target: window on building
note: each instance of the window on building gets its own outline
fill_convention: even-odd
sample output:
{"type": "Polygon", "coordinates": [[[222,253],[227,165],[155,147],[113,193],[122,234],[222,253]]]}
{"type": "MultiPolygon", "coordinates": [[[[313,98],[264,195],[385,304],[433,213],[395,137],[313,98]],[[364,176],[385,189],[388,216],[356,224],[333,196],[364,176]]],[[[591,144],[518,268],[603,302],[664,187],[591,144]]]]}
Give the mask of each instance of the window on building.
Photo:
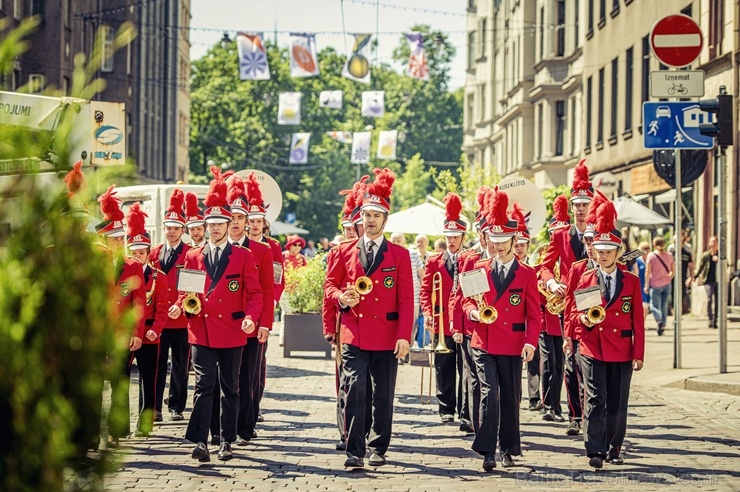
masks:
{"type": "Polygon", "coordinates": [[[574,29],[573,34],[574,32],[574,39],[573,50],[577,49],[580,44],[579,29],[580,12],[579,10],[580,4],[580,0],[574,0],[574,23],[573,25],[574,29]]]}
{"type": "Polygon", "coordinates": [[[619,12],[620,8],[620,4],[619,0],[613,0],[612,3],[612,7],[611,14],[610,12],[611,17],[615,17],[619,12]]]}
{"type": "Polygon", "coordinates": [[[587,81],[586,96],[586,140],[585,145],[588,150],[591,146],[592,124],[592,105],[593,77],[588,77],[587,81]]]}
{"type": "Polygon", "coordinates": [[[537,104],[537,155],[539,159],[542,159],[544,152],[543,146],[544,134],[543,124],[544,116],[544,103],[537,104]]]}
{"type": "Polygon", "coordinates": [[[41,74],[29,74],[29,80],[28,89],[30,94],[41,94],[46,84],[45,76],[41,74]]]}
{"type": "Polygon", "coordinates": [[[541,7],[539,14],[540,22],[539,45],[539,58],[541,61],[544,57],[544,41],[546,30],[544,14],[544,7],[541,7]]]}
{"type": "Polygon", "coordinates": [[[14,0],[13,3],[13,15],[16,20],[20,20],[23,16],[22,9],[22,4],[21,0],[14,0]]]}
{"type": "Polygon", "coordinates": [[[606,12],[606,0],[599,0],[599,27],[603,26],[605,22],[606,12]]]}
{"type": "Polygon", "coordinates": [[[588,27],[588,31],[589,33],[593,31],[594,24],[593,19],[594,21],[594,1],[596,0],[588,0],[588,14],[587,12],[588,17],[587,21],[588,27]]]}
{"type": "Polygon", "coordinates": [[[62,81],[62,89],[63,93],[66,97],[70,95],[70,78],[66,76],[63,76],[62,81]]]}
{"type": "Polygon", "coordinates": [[[613,58],[611,65],[611,100],[610,139],[616,139],[617,129],[618,98],[618,58],[613,58]]]}
{"type": "Polygon", "coordinates": [[[565,101],[556,101],[555,106],[555,156],[563,156],[564,136],[566,115],[565,112],[565,101]]]}
{"type": "Polygon", "coordinates": [[[479,99],[480,103],[479,108],[479,121],[483,122],[486,118],[486,85],[487,84],[483,83],[479,85],[479,99]]]}
{"type": "Polygon", "coordinates": [[[626,52],[625,84],[625,131],[631,130],[632,126],[633,85],[633,49],[631,46],[626,52]]]}
{"type": "Polygon", "coordinates": [[[722,45],[724,38],[724,0],[710,0],[709,5],[709,56],[711,60],[722,55],[722,45]]]}
{"type": "Polygon", "coordinates": [[[604,120],[604,103],[605,81],[605,68],[600,68],[598,75],[598,89],[597,122],[597,130],[596,145],[603,144],[604,120]]]}
{"type": "Polygon", "coordinates": [[[641,72],[642,81],[641,88],[642,102],[649,101],[649,83],[650,61],[650,49],[649,36],[645,36],[642,40],[642,59],[641,57],[642,65],[641,72]]]}
{"type": "Polygon", "coordinates": [[[62,16],[65,28],[69,28],[71,24],[70,13],[71,15],[71,8],[70,4],[71,0],[62,0],[61,4],[62,8],[62,16]]]}
{"type": "Polygon", "coordinates": [[[466,128],[471,129],[474,124],[474,94],[471,93],[467,95],[466,119],[466,128]]]}
{"type": "Polygon", "coordinates": [[[43,16],[45,7],[45,0],[29,0],[29,11],[30,15],[38,15],[43,16]]]}
{"type": "Polygon", "coordinates": [[[468,64],[467,62],[468,69],[472,69],[475,65],[476,39],[476,33],[473,31],[468,34],[468,64]]]}
{"type": "Polygon", "coordinates": [[[565,35],[566,31],[565,26],[565,18],[566,14],[565,5],[565,0],[558,0],[557,23],[557,33],[556,52],[556,56],[564,56],[565,52],[565,35]]]}
{"type": "Polygon", "coordinates": [[[484,18],[480,24],[480,46],[479,57],[486,57],[487,47],[487,32],[488,28],[487,23],[487,19],[484,18]]]}
{"type": "Polygon", "coordinates": [[[576,154],[577,150],[577,141],[578,127],[576,119],[576,99],[577,98],[573,97],[570,104],[571,108],[570,117],[570,155],[572,156],[576,154]]]}
{"type": "Polygon", "coordinates": [[[131,43],[129,43],[126,47],[126,74],[129,75],[132,73],[132,52],[131,43]]]}
{"type": "Polygon", "coordinates": [[[114,68],[114,51],[113,47],[114,41],[114,34],[112,26],[101,26],[100,35],[102,36],[103,40],[102,58],[103,62],[101,66],[101,71],[108,73],[113,72],[114,68]]]}

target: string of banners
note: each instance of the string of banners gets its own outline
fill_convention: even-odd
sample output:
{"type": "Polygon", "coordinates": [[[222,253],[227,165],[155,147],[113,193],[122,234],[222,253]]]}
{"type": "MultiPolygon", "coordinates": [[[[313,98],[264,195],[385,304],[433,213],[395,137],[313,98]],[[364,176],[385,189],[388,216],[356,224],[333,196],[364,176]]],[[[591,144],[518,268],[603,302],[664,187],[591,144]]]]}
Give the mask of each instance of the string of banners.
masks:
{"type": "MultiPolygon", "coordinates": [[[[352,143],[351,156],[351,164],[366,164],[370,163],[372,132],[360,132],[332,131],[325,134],[343,144],[352,143]]],[[[292,133],[289,164],[308,164],[308,159],[311,133],[292,133]]],[[[398,138],[398,130],[379,131],[376,159],[384,160],[395,160],[398,138]]]]}

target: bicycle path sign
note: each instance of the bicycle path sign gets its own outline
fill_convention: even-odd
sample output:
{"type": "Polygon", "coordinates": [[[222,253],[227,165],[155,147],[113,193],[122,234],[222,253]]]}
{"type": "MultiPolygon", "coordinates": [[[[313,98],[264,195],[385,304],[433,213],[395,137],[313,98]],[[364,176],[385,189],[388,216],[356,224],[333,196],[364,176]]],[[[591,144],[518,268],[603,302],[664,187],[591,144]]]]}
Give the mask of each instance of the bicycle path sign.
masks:
{"type": "Polygon", "coordinates": [[[681,98],[700,97],[704,96],[704,88],[705,72],[701,70],[697,70],[691,71],[687,70],[671,71],[663,70],[650,72],[650,93],[651,97],[660,98],[674,97],[681,98]]]}
{"type": "Polygon", "coordinates": [[[699,130],[699,125],[703,123],[712,123],[714,118],[710,113],[702,111],[697,102],[644,102],[643,107],[643,127],[644,147],[648,149],[712,149],[714,145],[714,138],[702,135],[699,130]]]}

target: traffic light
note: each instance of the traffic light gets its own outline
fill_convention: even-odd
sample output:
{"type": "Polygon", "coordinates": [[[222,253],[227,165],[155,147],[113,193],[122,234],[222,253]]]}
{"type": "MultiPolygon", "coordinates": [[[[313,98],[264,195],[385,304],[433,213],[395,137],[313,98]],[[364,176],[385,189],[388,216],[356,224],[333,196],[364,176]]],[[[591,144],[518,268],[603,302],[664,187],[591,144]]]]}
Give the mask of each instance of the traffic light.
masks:
{"type": "Polygon", "coordinates": [[[715,99],[701,100],[699,104],[701,110],[709,113],[715,116],[716,122],[710,123],[703,123],[698,126],[701,134],[716,138],[716,144],[720,146],[729,146],[733,145],[733,127],[732,104],[732,95],[720,94],[715,99]]]}

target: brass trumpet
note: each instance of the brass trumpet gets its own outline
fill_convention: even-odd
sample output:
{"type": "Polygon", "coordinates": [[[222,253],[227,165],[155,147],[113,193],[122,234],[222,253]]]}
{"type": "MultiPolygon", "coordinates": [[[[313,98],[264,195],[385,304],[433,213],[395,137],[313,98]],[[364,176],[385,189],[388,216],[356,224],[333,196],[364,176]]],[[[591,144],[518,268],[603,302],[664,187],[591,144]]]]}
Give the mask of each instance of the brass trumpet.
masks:
{"type": "Polygon", "coordinates": [[[476,295],[472,297],[476,302],[478,307],[479,315],[479,322],[486,324],[491,324],[496,321],[498,315],[495,307],[486,305],[483,299],[483,293],[476,295]]]}
{"type": "Polygon", "coordinates": [[[362,295],[367,295],[372,291],[373,287],[372,281],[369,277],[365,276],[361,276],[356,279],[354,285],[354,289],[357,294],[362,295]]]}
{"type": "MultiPolygon", "coordinates": [[[[538,283],[538,289],[547,302],[545,306],[548,312],[554,315],[560,315],[565,309],[565,299],[557,294],[550,292],[545,288],[540,287],[538,283]]],[[[528,264],[531,266],[536,266],[542,263],[550,243],[546,242],[538,247],[530,257],[528,264]]],[[[560,282],[560,264],[558,261],[553,270],[554,277],[556,281],[560,282]]]]}
{"type": "Polygon", "coordinates": [[[201,300],[195,293],[189,292],[183,300],[182,304],[183,306],[183,311],[188,314],[195,315],[199,314],[202,308],[201,300]]]}
{"type": "Polygon", "coordinates": [[[596,305],[589,308],[586,312],[586,316],[589,322],[594,325],[603,322],[606,316],[605,310],[601,305],[596,305]]]}

